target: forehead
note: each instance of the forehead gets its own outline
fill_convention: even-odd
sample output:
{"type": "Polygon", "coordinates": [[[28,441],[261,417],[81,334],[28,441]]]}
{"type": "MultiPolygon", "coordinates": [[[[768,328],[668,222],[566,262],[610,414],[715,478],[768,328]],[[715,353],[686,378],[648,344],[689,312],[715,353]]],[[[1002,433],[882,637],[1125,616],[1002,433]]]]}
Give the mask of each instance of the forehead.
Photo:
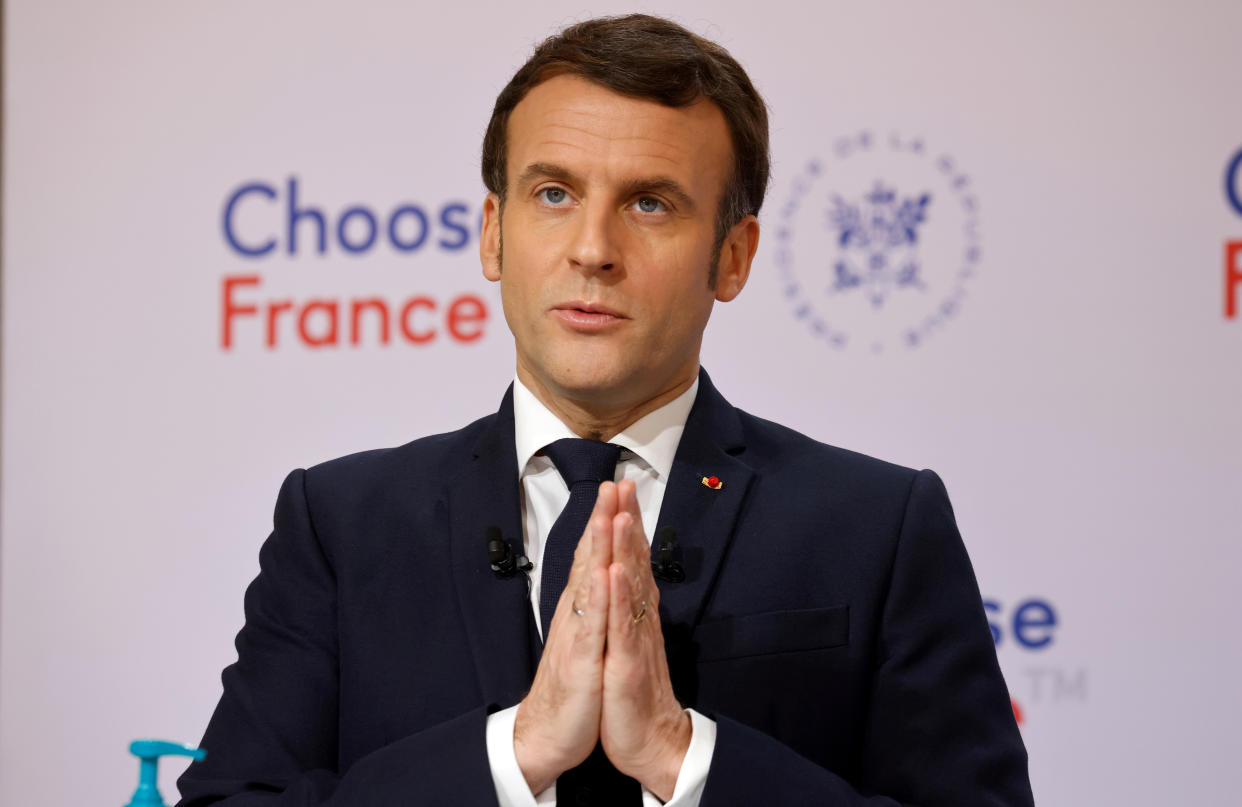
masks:
{"type": "Polygon", "coordinates": [[[664,176],[677,180],[697,195],[710,197],[719,192],[732,168],[732,147],[727,125],[718,106],[704,98],[686,107],[672,108],[654,101],[627,97],[578,76],[559,75],[534,87],[513,110],[508,121],[508,179],[510,183],[531,163],[549,163],[561,166],[594,182],[623,182],[637,177],[664,176]]]}

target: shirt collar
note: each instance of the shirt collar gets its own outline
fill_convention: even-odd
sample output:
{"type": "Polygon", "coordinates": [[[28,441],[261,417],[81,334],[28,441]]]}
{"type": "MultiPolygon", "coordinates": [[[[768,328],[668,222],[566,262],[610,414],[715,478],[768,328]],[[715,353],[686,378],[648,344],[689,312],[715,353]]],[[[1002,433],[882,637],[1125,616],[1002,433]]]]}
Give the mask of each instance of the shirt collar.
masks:
{"type": "MultiPolygon", "coordinates": [[[[663,479],[667,480],[684,427],[698,391],[699,381],[697,376],[691,386],[675,399],[644,416],[613,437],[610,442],[630,451],[644,461],[663,479]]],[[[534,454],[557,439],[578,437],[564,424],[519,380],[515,379],[513,398],[517,471],[520,478],[534,454]]]]}

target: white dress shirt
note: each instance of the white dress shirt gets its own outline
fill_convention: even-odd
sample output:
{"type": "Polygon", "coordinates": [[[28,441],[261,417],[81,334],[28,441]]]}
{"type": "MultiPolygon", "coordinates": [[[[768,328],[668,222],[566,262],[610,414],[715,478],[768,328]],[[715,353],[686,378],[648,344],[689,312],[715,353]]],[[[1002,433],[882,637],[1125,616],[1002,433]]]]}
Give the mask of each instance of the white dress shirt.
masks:
{"type": "MultiPolygon", "coordinates": [[[[521,501],[525,554],[535,567],[531,571],[531,603],[536,624],[542,632],[539,604],[543,550],[549,531],[569,499],[568,487],[550,459],[538,452],[557,439],[578,437],[517,379],[513,392],[517,472],[521,487],[521,501]]],[[[613,480],[633,479],[646,537],[653,535],[678,444],[699,387],[697,378],[685,393],[643,417],[608,441],[623,447],[613,480]]],[[[489,761],[500,807],[542,807],[556,804],[556,783],[540,794],[532,794],[517,762],[512,738],[517,710],[516,705],[488,717],[486,738],[489,761]]],[[[668,807],[698,807],[715,747],[716,723],[693,710],[686,710],[691,717],[692,737],[668,807]]],[[[643,807],[658,807],[661,803],[655,795],[642,788],[643,807]]]]}

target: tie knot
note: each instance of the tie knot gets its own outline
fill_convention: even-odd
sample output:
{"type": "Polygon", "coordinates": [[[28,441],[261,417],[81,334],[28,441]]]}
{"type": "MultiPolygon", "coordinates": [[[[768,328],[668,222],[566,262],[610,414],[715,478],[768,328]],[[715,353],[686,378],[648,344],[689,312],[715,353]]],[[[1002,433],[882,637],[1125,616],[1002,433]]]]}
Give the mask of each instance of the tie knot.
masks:
{"type": "Polygon", "coordinates": [[[575,438],[566,438],[555,441],[544,448],[545,453],[552,461],[570,488],[579,483],[611,481],[615,475],[615,471],[621,450],[621,446],[594,440],[575,438]]]}

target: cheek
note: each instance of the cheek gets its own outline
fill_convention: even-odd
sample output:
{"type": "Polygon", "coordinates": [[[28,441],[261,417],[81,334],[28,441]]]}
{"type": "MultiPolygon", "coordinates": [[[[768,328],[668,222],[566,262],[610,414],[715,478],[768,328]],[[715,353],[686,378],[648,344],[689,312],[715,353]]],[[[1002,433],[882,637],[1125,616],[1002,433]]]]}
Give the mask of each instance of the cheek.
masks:
{"type": "Polygon", "coordinates": [[[545,246],[538,238],[532,238],[526,233],[521,233],[510,230],[504,242],[504,252],[500,279],[502,296],[507,310],[511,303],[515,305],[534,303],[542,296],[547,284],[544,268],[549,265],[545,246]]]}
{"type": "Polygon", "coordinates": [[[667,307],[676,315],[691,316],[705,308],[709,310],[714,296],[709,286],[710,264],[710,245],[695,241],[691,243],[688,239],[672,245],[657,264],[655,278],[661,287],[651,292],[667,302],[667,307]]]}
{"type": "Polygon", "coordinates": [[[502,306],[506,320],[514,333],[531,333],[539,324],[539,303],[536,289],[520,277],[520,273],[506,266],[506,271],[502,273],[501,284],[502,306]]]}

